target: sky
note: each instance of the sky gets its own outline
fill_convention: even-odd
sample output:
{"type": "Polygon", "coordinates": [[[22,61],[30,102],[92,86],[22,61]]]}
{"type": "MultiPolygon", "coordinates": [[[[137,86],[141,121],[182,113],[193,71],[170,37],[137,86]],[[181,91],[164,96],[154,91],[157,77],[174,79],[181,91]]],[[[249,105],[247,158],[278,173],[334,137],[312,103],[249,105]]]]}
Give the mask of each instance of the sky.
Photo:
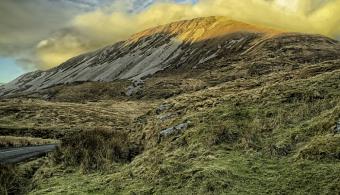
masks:
{"type": "Polygon", "coordinates": [[[322,34],[340,40],[340,0],[1,0],[0,5],[0,83],[7,82],[26,72],[37,70],[45,70],[56,66],[72,57],[127,38],[132,34],[147,28],[183,19],[208,16],[226,16],[232,19],[254,24],[267,26],[288,31],[322,34]]]}

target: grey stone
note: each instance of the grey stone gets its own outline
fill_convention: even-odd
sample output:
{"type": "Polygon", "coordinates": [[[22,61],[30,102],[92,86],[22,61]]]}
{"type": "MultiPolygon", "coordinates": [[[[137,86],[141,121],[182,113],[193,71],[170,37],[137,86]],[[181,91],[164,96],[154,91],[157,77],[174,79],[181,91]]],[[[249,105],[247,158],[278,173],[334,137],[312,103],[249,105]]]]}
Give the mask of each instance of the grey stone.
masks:
{"type": "Polygon", "coordinates": [[[159,114],[164,111],[169,109],[174,105],[168,104],[162,104],[156,109],[156,113],[159,114]]]}
{"type": "Polygon", "coordinates": [[[168,137],[172,135],[176,135],[180,133],[181,133],[187,129],[188,129],[190,122],[189,120],[188,122],[182,123],[173,127],[168,128],[161,131],[160,134],[161,137],[168,137]]]}
{"type": "Polygon", "coordinates": [[[162,121],[164,121],[172,117],[174,115],[172,113],[169,113],[165,114],[157,116],[157,120],[158,119],[162,121]]]}
{"type": "Polygon", "coordinates": [[[168,128],[164,130],[163,129],[160,133],[161,137],[167,137],[171,135],[173,135],[178,133],[178,131],[175,127],[172,127],[168,128]]]}
{"type": "Polygon", "coordinates": [[[136,86],[138,87],[133,86],[129,86],[126,93],[127,96],[132,96],[132,95],[137,93],[138,92],[142,89],[141,86],[136,86]]]}
{"type": "Polygon", "coordinates": [[[340,119],[336,124],[336,125],[334,129],[334,133],[336,134],[340,134],[340,119]]]}
{"type": "Polygon", "coordinates": [[[128,96],[132,96],[132,95],[136,94],[143,89],[144,81],[140,79],[136,80],[134,80],[132,84],[133,85],[130,85],[127,89],[126,95],[128,96]]]}
{"type": "Polygon", "coordinates": [[[175,127],[175,128],[179,130],[186,130],[188,127],[188,123],[183,123],[178,125],[175,127]]]}

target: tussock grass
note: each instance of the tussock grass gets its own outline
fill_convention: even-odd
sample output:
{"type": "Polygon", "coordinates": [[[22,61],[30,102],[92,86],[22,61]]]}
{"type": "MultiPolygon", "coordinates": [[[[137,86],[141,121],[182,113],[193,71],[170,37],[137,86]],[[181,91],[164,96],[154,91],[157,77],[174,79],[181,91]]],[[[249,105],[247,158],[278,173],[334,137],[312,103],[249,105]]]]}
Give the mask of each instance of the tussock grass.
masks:
{"type": "Polygon", "coordinates": [[[312,138],[311,142],[305,145],[298,154],[298,157],[303,159],[314,160],[332,160],[339,161],[340,163],[340,136],[334,136],[331,135],[327,136],[319,136],[312,138]]]}
{"type": "Polygon", "coordinates": [[[9,194],[9,195],[13,194],[14,195],[27,194],[31,189],[31,180],[35,173],[38,169],[45,161],[44,159],[39,159],[34,161],[23,164],[17,165],[0,165],[0,194],[5,195],[9,194]]]}
{"type": "Polygon", "coordinates": [[[14,166],[7,166],[1,165],[0,168],[0,194],[5,194],[3,195],[14,193],[18,191],[20,187],[18,186],[20,182],[19,183],[20,179],[14,166]]]}
{"type": "Polygon", "coordinates": [[[96,129],[90,130],[83,131],[79,133],[73,134],[66,137],[61,140],[61,147],[53,156],[54,162],[58,163],[62,163],[68,166],[78,166],[82,168],[82,170],[87,171],[99,169],[103,169],[113,163],[124,163],[129,162],[137,155],[142,151],[141,147],[129,141],[126,133],[118,131],[107,130],[103,129],[96,129]]]}
{"type": "Polygon", "coordinates": [[[125,101],[117,100],[93,102],[88,102],[83,104],[64,102],[51,102],[34,99],[9,99],[9,100],[0,100],[0,136],[34,137],[37,137],[47,139],[59,139],[70,133],[82,130],[91,130],[93,127],[105,129],[112,129],[113,126],[116,129],[128,129],[132,120],[142,114],[148,109],[157,104],[157,101],[150,102],[148,101],[125,101]]]}
{"type": "Polygon", "coordinates": [[[24,137],[6,136],[0,136],[0,148],[16,147],[20,147],[36,145],[50,144],[54,143],[58,143],[58,141],[57,140],[47,139],[36,138],[28,137],[24,137]]]}

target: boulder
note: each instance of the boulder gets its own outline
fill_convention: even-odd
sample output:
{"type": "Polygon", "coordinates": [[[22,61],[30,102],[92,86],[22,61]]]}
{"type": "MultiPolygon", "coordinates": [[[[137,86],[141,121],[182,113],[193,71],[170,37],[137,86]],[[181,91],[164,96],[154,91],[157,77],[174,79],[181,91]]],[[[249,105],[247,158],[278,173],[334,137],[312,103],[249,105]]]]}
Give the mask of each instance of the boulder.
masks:
{"type": "Polygon", "coordinates": [[[186,123],[182,123],[177,125],[176,126],[165,129],[160,132],[160,137],[168,137],[174,135],[180,134],[181,133],[187,129],[188,129],[190,122],[184,122],[186,123]]]}
{"type": "Polygon", "coordinates": [[[170,110],[168,109],[172,108],[173,105],[171,104],[162,104],[157,108],[156,109],[156,114],[159,114],[166,110],[170,110]]]}

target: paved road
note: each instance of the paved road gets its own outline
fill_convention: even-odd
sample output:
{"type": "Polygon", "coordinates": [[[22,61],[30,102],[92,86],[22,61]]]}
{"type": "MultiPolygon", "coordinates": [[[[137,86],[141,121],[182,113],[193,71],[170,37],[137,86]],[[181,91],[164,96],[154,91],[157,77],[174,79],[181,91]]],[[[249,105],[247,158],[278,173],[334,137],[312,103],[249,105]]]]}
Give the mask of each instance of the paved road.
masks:
{"type": "Polygon", "coordinates": [[[56,149],[57,145],[53,144],[49,144],[51,145],[46,145],[27,147],[16,148],[4,149],[0,150],[0,164],[8,164],[21,162],[28,159],[42,155],[52,151],[56,149]]]}

